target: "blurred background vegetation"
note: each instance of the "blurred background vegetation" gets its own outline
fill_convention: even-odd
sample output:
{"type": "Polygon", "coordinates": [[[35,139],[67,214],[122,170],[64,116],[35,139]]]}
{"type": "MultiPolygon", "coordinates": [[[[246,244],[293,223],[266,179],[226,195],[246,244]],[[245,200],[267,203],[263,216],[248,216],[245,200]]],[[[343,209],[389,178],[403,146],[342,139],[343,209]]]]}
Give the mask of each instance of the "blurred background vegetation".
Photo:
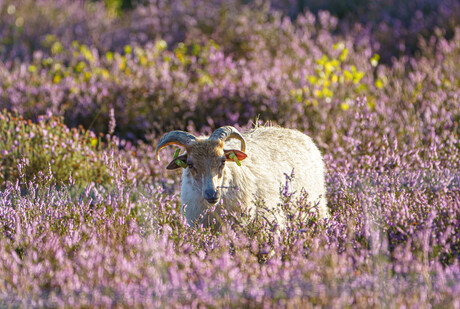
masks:
{"type": "Polygon", "coordinates": [[[326,145],[335,137],[330,134],[320,135],[328,121],[346,113],[354,113],[353,99],[366,96],[370,106],[378,111],[382,118],[388,119],[380,109],[396,106],[410,109],[410,114],[422,112],[425,99],[430,97],[430,84],[439,82],[448,88],[459,84],[458,74],[447,66],[459,56],[456,41],[460,19],[459,0],[411,0],[405,1],[383,0],[324,1],[306,0],[243,1],[239,0],[213,1],[179,1],[173,0],[127,1],[3,0],[0,5],[0,106],[35,121],[45,112],[64,117],[64,122],[71,127],[82,125],[97,132],[107,132],[109,110],[114,109],[117,120],[116,135],[133,140],[174,128],[206,131],[223,124],[246,125],[259,115],[262,120],[276,120],[279,124],[298,128],[317,135],[326,145]],[[431,65],[439,66],[439,76],[430,76],[431,65]],[[436,53],[439,61],[432,60],[436,53]]]}

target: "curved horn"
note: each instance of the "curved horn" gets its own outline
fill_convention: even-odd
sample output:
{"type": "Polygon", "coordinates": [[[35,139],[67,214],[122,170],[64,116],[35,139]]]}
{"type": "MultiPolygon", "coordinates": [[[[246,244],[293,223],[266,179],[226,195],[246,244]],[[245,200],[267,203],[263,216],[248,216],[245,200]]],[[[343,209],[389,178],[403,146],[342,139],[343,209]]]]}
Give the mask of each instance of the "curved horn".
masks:
{"type": "Polygon", "coordinates": [[[163,136],[160,140],[158,145],[156,149],[156,154],[157,160],[160,160],[159,155],[159,151],[165,147],[169,145],[173,145],[173,144],[186,147],[187,148],[190,144],[196,140],[195,136],[187,132],[181,131],[171,131],[163,136]]]}
{"type": "Polygon", "coordinates": [[[226,141],[227,139],[234,138],[240,140],[241,144],[241,151],[245,153],[246,147],[246,143],[244,138],[238,130],[232,126],[224,126],[217,129],[213,132],[209,138],[209,139],[226,141]]]}

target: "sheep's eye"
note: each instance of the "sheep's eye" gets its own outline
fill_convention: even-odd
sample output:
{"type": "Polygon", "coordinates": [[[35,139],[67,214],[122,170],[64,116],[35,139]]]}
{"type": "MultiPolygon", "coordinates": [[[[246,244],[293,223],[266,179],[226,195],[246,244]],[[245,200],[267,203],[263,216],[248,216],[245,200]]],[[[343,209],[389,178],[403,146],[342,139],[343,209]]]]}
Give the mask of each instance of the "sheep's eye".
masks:
{"type": "Polygon", "coordinates": [[[192,169],[193,168],[193,164],[191,162],[187,162],[188,168],[192,169]]]}
{"type": "Polygon", "coordinates": [[[222,166],[225,165],[226,160],[224,157],[221,161],[221,164],[222,166]]]}

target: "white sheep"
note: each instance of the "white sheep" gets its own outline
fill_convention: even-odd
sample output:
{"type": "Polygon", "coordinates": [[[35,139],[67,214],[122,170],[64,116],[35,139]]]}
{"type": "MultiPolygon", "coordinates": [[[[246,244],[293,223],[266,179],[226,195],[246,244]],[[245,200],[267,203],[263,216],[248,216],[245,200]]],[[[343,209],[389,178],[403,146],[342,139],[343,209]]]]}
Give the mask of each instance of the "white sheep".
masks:
{"type": "Polygon", "coordinates": [[[213,224],[219,225],[213,218],[217,218],[215,213],[204,215],[205,210],[215,205],[217,214],[222,206],[231,213],[237,214],[246,208],[253,216],[259,209],[268,220],[275,219],[282,228],[286,219],[280,211],[280,189],[286,180],[286,175],[290,175],[294,171],[294,179],[290,186],[290,190],[299,193],[303,190],[308,193],[308,201],[317,206],[320,216],[324,218],[328,216],[325,194],[324,165],[320,152],[310,137],[296,130],[270,126],[257,127],[246,133],[241,133],[232,126],[225,126],[216,130],[208,137],[197,137],[184,131],[172,131],[163,136],[156,149],[156,156],[159,161],[159,151],[166,146],[175,144],[186,148],[186,153],[171,161],[166,169],[174,169],[184,166],[182,178],[181,200],[185,208],[184,214],[189,224],[194,227],[198,225],[209,226],[213,224]],[[237,150],[237,139],[241,142],[241,150],[237,150]],[[259,207],[260,202],[264,203],[267,211],[259,207]],[[237,165],[234,155],[241,161],[241,166],[237,165]]]}

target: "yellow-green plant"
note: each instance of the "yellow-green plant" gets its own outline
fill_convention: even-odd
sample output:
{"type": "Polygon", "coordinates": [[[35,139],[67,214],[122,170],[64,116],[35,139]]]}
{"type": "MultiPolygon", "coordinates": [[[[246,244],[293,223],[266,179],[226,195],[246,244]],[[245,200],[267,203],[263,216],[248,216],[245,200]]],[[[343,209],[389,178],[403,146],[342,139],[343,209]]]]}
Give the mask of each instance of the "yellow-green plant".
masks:
{"type": "MultiPolygon", "coordinates": [[[[362,82],[365,75],[364,71],[357,68],[355,64],[350,64],[347,62],[349,50],[343,43],[338,43],[333,45],[336,56],[329,56],[324,54],[319,58],[314,61],[316,65],[313,73],[305,77],[306,85],[301,88],[291,90],[291,96],[298,102],[303,102],[307,105],[318,106],[320,102],[331,103],[334,98],[342,100],[340,106],[342,110],[347,110],[349,106],[348,102],[357,96],[364,93],[368,90],[368,85],[362,82]]],[[[369,60],[374,67],[378,65],[379,55],[375,55],[369,60]]]]}
{"type": "Polygon", "coordinates": [[[92,131],[85,131],[82,127],[70,129],[63,124],[60,119],[53,117],[43,118],[37,123],[22,118],[3,111],[0,115],[0,187],[6,181],[15,182],[20,178],[25,181],[51,173],[57,184],[68,183],[71,178],[74,183],[81,185],[87,183],[105,183],[110,182],[112,172],[104,162],[104,152],[100,150],[104,145],[101,136],[97,137],[92,131]]]}

